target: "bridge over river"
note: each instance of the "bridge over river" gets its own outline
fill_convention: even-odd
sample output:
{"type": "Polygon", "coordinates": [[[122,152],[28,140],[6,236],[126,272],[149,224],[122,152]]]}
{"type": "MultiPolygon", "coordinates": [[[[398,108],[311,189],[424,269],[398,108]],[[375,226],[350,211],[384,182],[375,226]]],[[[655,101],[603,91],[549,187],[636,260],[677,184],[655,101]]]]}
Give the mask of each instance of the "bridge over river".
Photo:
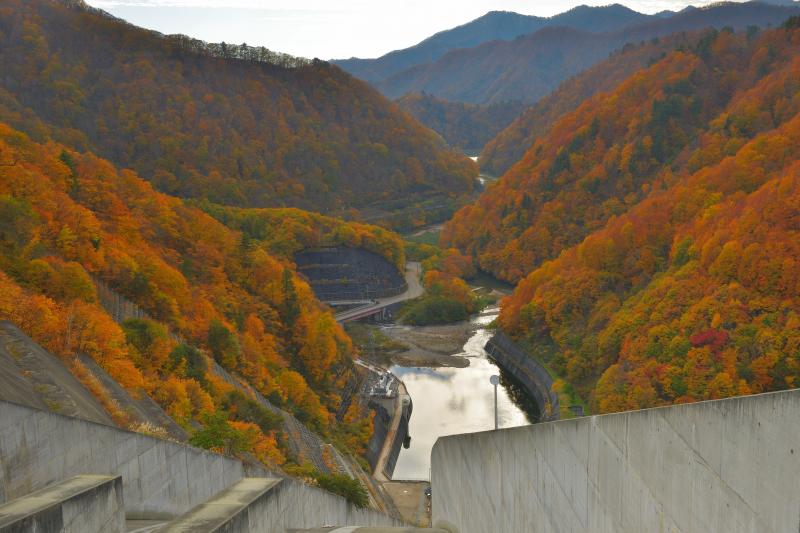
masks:
{"type": "Polygon", "coordinates": [[[398,303],[421,296],[424,291],[419,279],[421,268],[420,262],[407,262],[406,266],[405,279],[407,284],[407,288],[403,293],[393,296],[371,300],[350,301],[344,302],[336,300],[326,301],[330,306],[342,305],[343,303],[351,305],[356,304],[363,304],[356,307],[336,313],[335,317],[338,322],[343,323],[361,319],[384,313],[387,308],[398,303]]]}

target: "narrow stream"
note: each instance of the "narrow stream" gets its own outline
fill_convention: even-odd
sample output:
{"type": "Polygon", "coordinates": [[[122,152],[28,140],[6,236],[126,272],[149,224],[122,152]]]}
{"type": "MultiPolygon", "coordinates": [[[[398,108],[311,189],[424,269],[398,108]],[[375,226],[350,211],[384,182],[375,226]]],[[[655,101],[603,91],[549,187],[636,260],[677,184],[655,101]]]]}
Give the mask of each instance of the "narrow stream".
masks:
{"type": "Polygon", "coordinates": [[[498,415],[500,428],[527,425],[538,416],[535,405],[527,399],[523,391],[489,359],[483,347],[492,335],[492,331],[484,327],[495,319],[498,313],[498,307],[491,307],[470,321],[477,327],[458,355],[469,358],[470,364],[467,368],[432,368],[393,366],[390,370],[404,382],[413,400],[413,413],[410,420],[411,446],[401,450],[392,479],[429,479],[431,449],[439,436],[494,429],[494,391],[489,379],[492,374],[501,374],[501,384],[498,388],[498,415]]]}

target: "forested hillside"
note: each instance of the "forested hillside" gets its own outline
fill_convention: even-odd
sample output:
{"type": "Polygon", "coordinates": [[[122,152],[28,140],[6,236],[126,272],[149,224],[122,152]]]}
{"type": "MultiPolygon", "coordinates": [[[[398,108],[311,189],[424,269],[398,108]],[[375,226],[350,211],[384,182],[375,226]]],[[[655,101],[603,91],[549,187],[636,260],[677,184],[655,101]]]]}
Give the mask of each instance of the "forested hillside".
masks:
{"type": "Polygon", "coordinates": [[[368,86],[331,65],[318,61],[310,62],[243,45],[211,45],[180,36],[167,37],[135,27],[74,2],[39,0],[8,0],[0,8],[0,118],[39,140],[53,139],[79,150],[90,150],[121,166],[131,168],[166,193],[240,206],[292,206],[359,216],[356,210],[378,201],[401,198],[406,206],[431,196],[454,197],[471,192],[477,169],[467,158],[446,148],[442,141],[368,86]]]}
{"type": "Polygon", "coordinates": [[[480,155],[479,162],[481,170],[491,175],[500,176],[519,160],[534,143],[536,139],[544,136],[558,119],[567,113],[575,110],[585,100],[598,93],[612,90],[621,82],[635,72],[656,62],[678,47],[696,46],[704,31],[692,32],[683,32],[660,38],[655,38],[639,44],[628,44],[613,53],[605,60],[562,83],[556,90],[544,97],[528,108],[507,127],[486,143],[480,155]]]}
{"type": "Polygon", "coordinates": [[[440,32],[409,48],[394,51],[375,59],[364,59],[354,58],[333,61],[338,65],[355,76],[368,81],[375,82],[385,79],[401,71],[414,66],[433,62],[449,51],[462,48],[470,48],[485,42],[497,40],[510,40],[548,26],[563,26],[595,32],[604,32],[613,31],[631,24],[648,20],[651,16],[639,13],[619,4],[604,6],[591,6],[581,5],[552,17],[540,17],[502,11],[492,11],[470,22],[454,28],[440,32]]]}
{"type": "Polygon", "coordinates": [[[386,95],[394,98],[409,92],[425,92],[447,100],[478,104],[512,101],[534,103],[555,89],[561,82],[607,58],[610,53],[628,43],[636,43],[682,31],[690,31],[711,27],[721,29],[726,26],[742,29],[752,25],[765,27],[769,24],[778,25],[791,16],[800,13],[800,7],[771,5],[756,2],[736,3],[715,3],[707,7],[684,11],[667,18],[659,17],[615,31],[605,33],[588,31],[572,27],[546,27],[513,40],[487,42],[472,48],[452,50],[434,62],[411,67],[375,84],[386,95]]]}
{"type": "MultiPolygon", "coordinates": [[[[51,352],[62,357],[79,377],[84,375],[73,354],[86,353],[135,396],[144,390],[192,435],[205,428],[196,442],[209,448],[231,441],[240,447],[229,451],[248,451],[270,464],[282,464],[288,457],[280,445],[279,422],[210,371],[205,353],[229,372],[242,376],[253,388],[318,431],[344,440],[352,451],[363,450],[371,431],[370,421],[354,401],[339,424],[333,416],[340,408],[341,392],[353,377],[353,345],[330,311],[317,302],[307,284],[294,271],[290,255],[299,248],[321,244],[363,245],[399,264],[404,260],[400,238],[380,228],[344,222],[295,210],[232,210],[206,204],[202,207],[239,230],[228,227],[200,209],[156,191],[132,171],[120,169],[90,153],[78,153],[54,142],[39,143],[6,125],[0,123],[0,318],[12,321],[51,352]],[[138,319],[116,324],[100,305],[93,280],[100,280],[147,311],[156,320],[138,319]]],[[[126,426],[126,415],[101,396],[119,424],[126,426]]]]}
{"type": "Polygon", "coordinates": [[[471,150],[480,150],[485,144],[513,121],[525,108],[524,104],[512,102],[488,105],[474,105],[442,100],[427,94],[410,93],[397,100],[397,105],[421,122],[441,135],[450,146],[471,150]]]}
{"type": "Polygon", "coordinates": [[[800,246],[800,20],[793,18],[782,28],[761,33],[708,32],[695,46],[679,50],[629,77],[612,91],[595,95],[556,123],[478,203],[463,209],[445,229],[444,240],[474,254],[482,267],[510,280],[522,279],[513,295],[503,302],[500,325],[525,344],[565,380],[560,386],[572,389],[603,412],[796,387],[800,378],[800,246]]]}

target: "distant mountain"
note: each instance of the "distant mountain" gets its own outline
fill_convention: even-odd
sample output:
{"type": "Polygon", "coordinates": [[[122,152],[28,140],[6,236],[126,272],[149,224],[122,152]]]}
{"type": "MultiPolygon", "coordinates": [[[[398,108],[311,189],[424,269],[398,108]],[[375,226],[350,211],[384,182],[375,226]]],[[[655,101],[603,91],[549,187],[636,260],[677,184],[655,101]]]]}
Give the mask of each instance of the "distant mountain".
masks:
{"type": "Polygon", "coordinates": [[[395,101],[399,107],[412,115],[418,120],[441,135],[450,146],[468,150],[480,150],[491,139],[518,117],[526,106],[516,102],[506,102],[489,105],[476,105],[444,101],[428,94],[410,93],[395,101]]]}
{"type": "Polygon", "coordinates": [[[360,210],[391,198],[395,211],[435,196],[451,199],[470,192],[478,169],[468,158],[447,148],[441,139],[400,110],[371,87],[327,62],[298,59],[261,48],[200,42],[184,36],[166,36],[134,26],[74,1],[6,0],[0,8],[0,117],[38,140],[53,139],[80,150],[91,150],[123,167],[132,168],[163,191],[176,196],[202,198],[230,205],[261,207],[299,207],[329,213],[347,213],[357,218],[360,210]]]}
{"type": "Polygon", "coordinates": [[[497,40],[511,40],[549,26],[563,26],[595,32],[607,32],[617,30],[629,25],[650,20],[651,16],[639,13],[619,4],[614,4],[609,6],[593,7],[582,5],[552,17],[537,17],[502,11],[493,11],[468,23],[449,30],[440,32],[409,48],[391,52],[377,59],[358,59],[334,60],[333,62],[357,77],[373,82],[385,79],[401,71],[414,66],[435,61],[451,50],[474,47],[482,43],[497,40]]]}
{"type": "Polygon", "coordinates": [[[610,52],[625,45],[681,31],[688,31],[709,27],[725,27],[743,28],[752,25],[763,26],[776,25],[793,15],[800,13],[800,7],[749,2],[745,3],[722,3],[703,8],[685,10],[668,18],[654,17],[643,23],[608,33],[596,33],[570,27],[548,27],[510,41],[491,41],[472,48],[450,51],[433,63],[411,67],[375,84],[387,96],[395,98],[408,92],[426,92],[444,99],[478,104],[517,100],[532,103],[551,91],[564,80],[606,58],[610,52]]]}

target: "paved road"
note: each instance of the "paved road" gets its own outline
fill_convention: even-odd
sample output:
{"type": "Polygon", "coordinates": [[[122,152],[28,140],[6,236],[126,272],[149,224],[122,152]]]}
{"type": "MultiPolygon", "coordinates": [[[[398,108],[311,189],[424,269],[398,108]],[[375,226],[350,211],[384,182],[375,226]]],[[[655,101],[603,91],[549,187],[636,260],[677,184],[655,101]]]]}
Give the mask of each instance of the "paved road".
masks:
{"type": "Polygon", "coordinates": [[[350,321],[365,317],[393,304],[418,297],[422,295],[424,291],[419,279],[421,271],[421,265],[417,262],[407,262],[405,276],[408,288],[405,292],[399,295],[380,299],[376,303],[372,305],[344,311],[335,315],[336,320],[341,323],[350,321]]]}

